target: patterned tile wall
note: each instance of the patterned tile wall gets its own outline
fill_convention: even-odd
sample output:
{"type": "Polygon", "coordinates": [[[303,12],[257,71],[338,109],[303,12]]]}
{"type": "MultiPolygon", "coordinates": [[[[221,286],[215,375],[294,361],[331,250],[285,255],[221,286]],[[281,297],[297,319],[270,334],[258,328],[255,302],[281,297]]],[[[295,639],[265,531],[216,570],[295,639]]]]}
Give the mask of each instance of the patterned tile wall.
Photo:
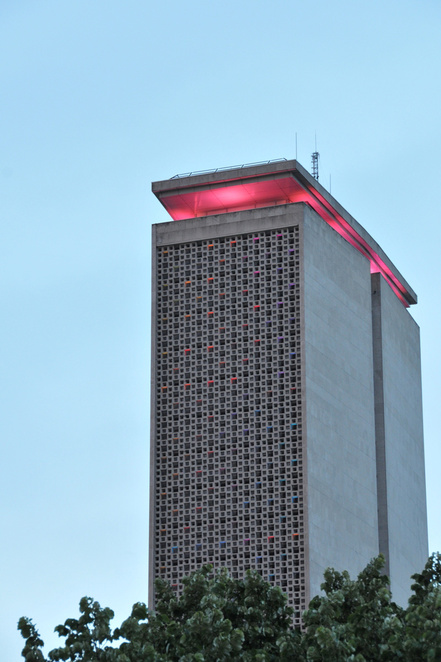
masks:
{"type": "Polygon", "coordinates": [[[216,566],[227,566],[235,577],[242,577],[247,568],[257,569],[265,579],[279,585],[289,596],[298,625],[305,605],[304,526],[301,374],[300,369],[300,266],[299,231],[298,226],[162,247],[157,251],[157,293],[156,530],[155,574],[167,580],[179,593],[181,577],[208,562],[216,566]]]}

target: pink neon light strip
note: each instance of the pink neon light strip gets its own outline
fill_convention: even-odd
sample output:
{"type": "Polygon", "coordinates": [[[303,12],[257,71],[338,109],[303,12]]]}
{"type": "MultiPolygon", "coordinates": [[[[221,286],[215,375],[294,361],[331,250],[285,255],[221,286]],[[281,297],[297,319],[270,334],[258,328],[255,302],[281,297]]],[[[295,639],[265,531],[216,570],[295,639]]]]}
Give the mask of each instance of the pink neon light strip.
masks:
{"type": "Polygon", "coordinates": [[[319,215],[353,246],[366,257],[370,260],[370,273],[381,273],[405,307],[410,307],[404,296],[407,292],[403,285],[379,256],[356,231],[325,199],[318,191],[309,186],[309,192],[311,197],[304,201],[312,206],[319,215]]]}
{"type": "Polygon", "coordinates": [[[174,220],[180,220],[263,207],[304,202],[313,208],[323,220],[369,260],[371,273],[381,273],[405,307],[410,306],[406,299],[407,290],[380,257],[358,233],[313,186],[307,183],[303,186],[292,174],[284,173],[278,177],[249,182],[245,179],[226,186],[203,188],[197,191],[174,192],[160,196],[160,200],[174,220]]]}

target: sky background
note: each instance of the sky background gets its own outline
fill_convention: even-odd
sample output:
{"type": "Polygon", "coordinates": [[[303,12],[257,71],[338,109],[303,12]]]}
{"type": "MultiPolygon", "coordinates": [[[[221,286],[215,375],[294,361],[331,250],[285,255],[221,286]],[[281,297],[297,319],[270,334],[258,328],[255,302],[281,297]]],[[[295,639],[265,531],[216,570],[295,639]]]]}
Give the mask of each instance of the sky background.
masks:
{"type": "Polygon", "coordinates": [[[0,436],[2,447],[0,470],[0,647],[3,660],[19,660],[22,642],[15,626],[20,615],[32,616],[50,649],[59,643],[52,628],[77,612],[80,596],[89,595],[116,610],[116,621],[127,616],[133,602],[147,600],[148,502],[150,242],[151,223],[170,220],[150,191],[150,183],[184,172],[294,156],[297,133],[298,161],[309,169],[316,134],[320,160],[320,181],[327,189],[332,176],[332,194],[375,238],[420,297],[411,312],[421,328],[430,551],[441,550],[441,502],[439,420],[441,381],[439,188],[441,176],[441,5],[438,0],[319,0],[228,0],[218,1],[61,0],[0,0],[0,371],[0,436]]]}

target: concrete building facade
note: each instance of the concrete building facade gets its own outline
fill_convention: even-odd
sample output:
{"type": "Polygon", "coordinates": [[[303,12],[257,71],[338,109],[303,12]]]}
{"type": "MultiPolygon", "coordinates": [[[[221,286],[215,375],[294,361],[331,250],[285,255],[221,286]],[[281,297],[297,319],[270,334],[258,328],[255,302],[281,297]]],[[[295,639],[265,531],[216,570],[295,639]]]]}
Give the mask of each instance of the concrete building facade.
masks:
{"type": "Polygon", "coordinates": [[[319,592],[325,567],[332,566],[356,574],[380,551],[385,554],[394,600],[405,603],[412,573],[422,569],[427,556],[427,538],[419,344],[419,329],[406,308],[417,301],[415,293],[373,239],[295,160],[183,176],[152,184],[154,193],[175,220],[153,226],[152,383],[150,568],[150,604],[154,604],[153,578],[162,576],[179,592],[181,578],[206,562],[228,567],[236,578],[252,567],[287,592],[298,624],[310,598],[319,592]]]}

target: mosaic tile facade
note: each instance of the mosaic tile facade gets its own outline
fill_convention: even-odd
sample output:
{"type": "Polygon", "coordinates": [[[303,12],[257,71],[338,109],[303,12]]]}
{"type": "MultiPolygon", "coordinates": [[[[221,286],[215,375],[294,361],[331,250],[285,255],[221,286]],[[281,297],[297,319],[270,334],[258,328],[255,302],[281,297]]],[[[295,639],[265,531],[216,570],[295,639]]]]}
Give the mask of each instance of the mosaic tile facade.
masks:
{"type": "Polygon", "coordinates": [[[305,607],[305,551],[302,432],[300,275],[299,227],[293,227],[168,246],[157,248],[156,463],[155,536],[155,575],[168,581],[179,592],[180,578],[206,563],[229,568],[234,577],[242,577],[248,568],[258,570],[265,579],[282,587],[295,609],[295,622],[300,625],[300,615],[305,607]]]}

